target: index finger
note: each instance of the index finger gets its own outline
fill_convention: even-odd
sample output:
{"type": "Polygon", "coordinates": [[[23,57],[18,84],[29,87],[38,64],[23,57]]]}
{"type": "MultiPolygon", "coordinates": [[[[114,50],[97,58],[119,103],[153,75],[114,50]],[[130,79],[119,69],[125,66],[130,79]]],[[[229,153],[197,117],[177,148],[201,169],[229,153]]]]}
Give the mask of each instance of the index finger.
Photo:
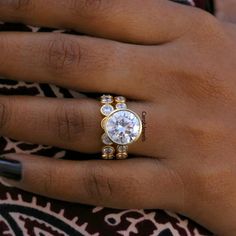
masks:
{"type": "Polygon", "coordinates": [[[10,1],[0,1],[0,20],[4,21],[19,22],[41,26],[73,29],[84,33],[90,35],[121,41],[145,44],[156,44],[171,41],[181,36],[191,24],[194,18],[193,16],[197,10],[193,8],[165,0],[137,0],[133,1],[121,0],[57,0],[48,0],[45,5],[45,0],[12,0],[10,1]]]}

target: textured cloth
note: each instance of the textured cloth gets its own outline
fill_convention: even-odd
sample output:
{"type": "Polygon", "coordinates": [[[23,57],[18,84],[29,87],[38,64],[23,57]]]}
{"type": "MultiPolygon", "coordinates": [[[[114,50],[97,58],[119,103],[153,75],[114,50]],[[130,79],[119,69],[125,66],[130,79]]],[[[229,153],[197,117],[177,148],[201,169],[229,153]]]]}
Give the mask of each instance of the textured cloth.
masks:
{"type": "MultiPolygon", "coordinates": [[[[182,216],[173,213],[160,210],[117,210],[65,202],[39,196],[13,188],[9,188],[2,183],[0,186],[0,236],[62,236],[92,235],[111,236],[120,235],[129,236],[136,235],[171,236],[210,235],[210,233],[192,221],[182,216]]],[[[2,78],[0,81],[0,95],[24,95],[54,97],[62,98],[63,97],[67,98],[80,97],[79,93],[54,86],[43,84],[28,83],[12,81],[2,78]]],[[[74,152],[46,146],[30,144],[1,137],[0,140],[1,154],[14,152],[39,155],[55,158],[75,159],[78,154],[74,152]]],[[[0,23],[0,31],[50,32],[54,30],[46,28],[37,28],[18,24],[0,23]]],[[[205,7],[207,6],[205,1],[198,1],[197,6],[205,7]]],[[[194,5],[192,1],[176,1],[179,2],[194,5]]]]}

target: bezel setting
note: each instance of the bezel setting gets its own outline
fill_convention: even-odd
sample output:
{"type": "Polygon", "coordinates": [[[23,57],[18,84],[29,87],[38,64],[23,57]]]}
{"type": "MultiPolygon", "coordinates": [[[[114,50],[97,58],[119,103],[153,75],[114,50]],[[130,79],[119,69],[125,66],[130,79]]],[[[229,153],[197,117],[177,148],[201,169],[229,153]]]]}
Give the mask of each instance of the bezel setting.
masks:
{"type": "Polygon", "coordinates": [[[142,122],[138,115],[134,112],[128,109],[118,109],[120,110],[115,110],[108,115],[104,123],[104,128],[105,132],[112,142],[118,145],[128,145],[133,143],[138,140],[142,132],[142,122]]]}
{"type": "Polygon", "coordinates": [[[124,96],[117,96],[113,97],[112,95],[102,95],[101,98],[101,104],[100,113],[102,114],[103,118],[101,122],[101,128],[103,129],[103,133],[101,136],[101,140],[103,145],[101,157],[106,160],[110,160],[114,159],[121,160],[128,158],[128,146],[133,143],[137,141],[141,135],[142,131],[142,122],[139,116],[133,111],[127,108],[126,99],[124,96]]]}

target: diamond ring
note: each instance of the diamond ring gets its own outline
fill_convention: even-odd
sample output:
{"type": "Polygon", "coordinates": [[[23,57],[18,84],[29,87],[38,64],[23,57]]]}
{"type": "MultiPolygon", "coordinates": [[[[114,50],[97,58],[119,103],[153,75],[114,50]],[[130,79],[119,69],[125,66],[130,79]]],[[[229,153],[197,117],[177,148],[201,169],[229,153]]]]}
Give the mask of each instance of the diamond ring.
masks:
{"type": "Polygon", "coordinates": [[[101,98],[101,103],[102,105],[100,110],[102,115],[103,115],[103,119],[101,123],[101,126],[104,132],[101,138],[103,143],[102,154],[102,159],[112,159],[116,156],[116,159],[124,159],[128,157],[128,146],[138,140],[142,132],[142,123],[140,117],[136,113],[131,110],[127,109],[126,98],[121,96],[114,97],[110,95],[102,95],[101,98]]]}

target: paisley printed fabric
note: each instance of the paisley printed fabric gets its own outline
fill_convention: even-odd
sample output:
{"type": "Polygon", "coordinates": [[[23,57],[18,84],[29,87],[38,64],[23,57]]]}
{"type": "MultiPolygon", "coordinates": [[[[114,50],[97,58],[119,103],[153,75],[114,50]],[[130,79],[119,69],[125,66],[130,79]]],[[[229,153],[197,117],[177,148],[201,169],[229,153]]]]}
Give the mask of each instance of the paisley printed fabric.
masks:
{"type": "MultiPolygon", "coordinates": [[[[6,186],[0,182],[0,236],[78,236],[82,235],[105,236],[114,236],[118,235],[129,236],[137,235],[150,236],[191,236],[212,235],[208,231],[190,220],[182,216],[173,213],[160,210],[117,210],[71,203],[50,199],[6,186]]],[[[64,98],[72,98],[84,96],[76,92],[46,84],[39,84],[11,81],[0,77],[0,95],[21,95],[40,96],[64,98]]],[[[0,139],[0,148],[1,154],[11,153],[15,152],[19,153],[34,154],[56,158],[75,159],[78,153],[47,146],[30,144],[2,137],[0,139]]],[[[13,24],[0,22],[0,31],[50,32],[55,30],[44,28],[39,28],[17,24],[13,24]]],[[[194,2],[190,0],[176,0],[176,2],[182,3],[194,6],[194,2]]],[[[95,158],[91,156],[87,158],[95,158]]]]}

